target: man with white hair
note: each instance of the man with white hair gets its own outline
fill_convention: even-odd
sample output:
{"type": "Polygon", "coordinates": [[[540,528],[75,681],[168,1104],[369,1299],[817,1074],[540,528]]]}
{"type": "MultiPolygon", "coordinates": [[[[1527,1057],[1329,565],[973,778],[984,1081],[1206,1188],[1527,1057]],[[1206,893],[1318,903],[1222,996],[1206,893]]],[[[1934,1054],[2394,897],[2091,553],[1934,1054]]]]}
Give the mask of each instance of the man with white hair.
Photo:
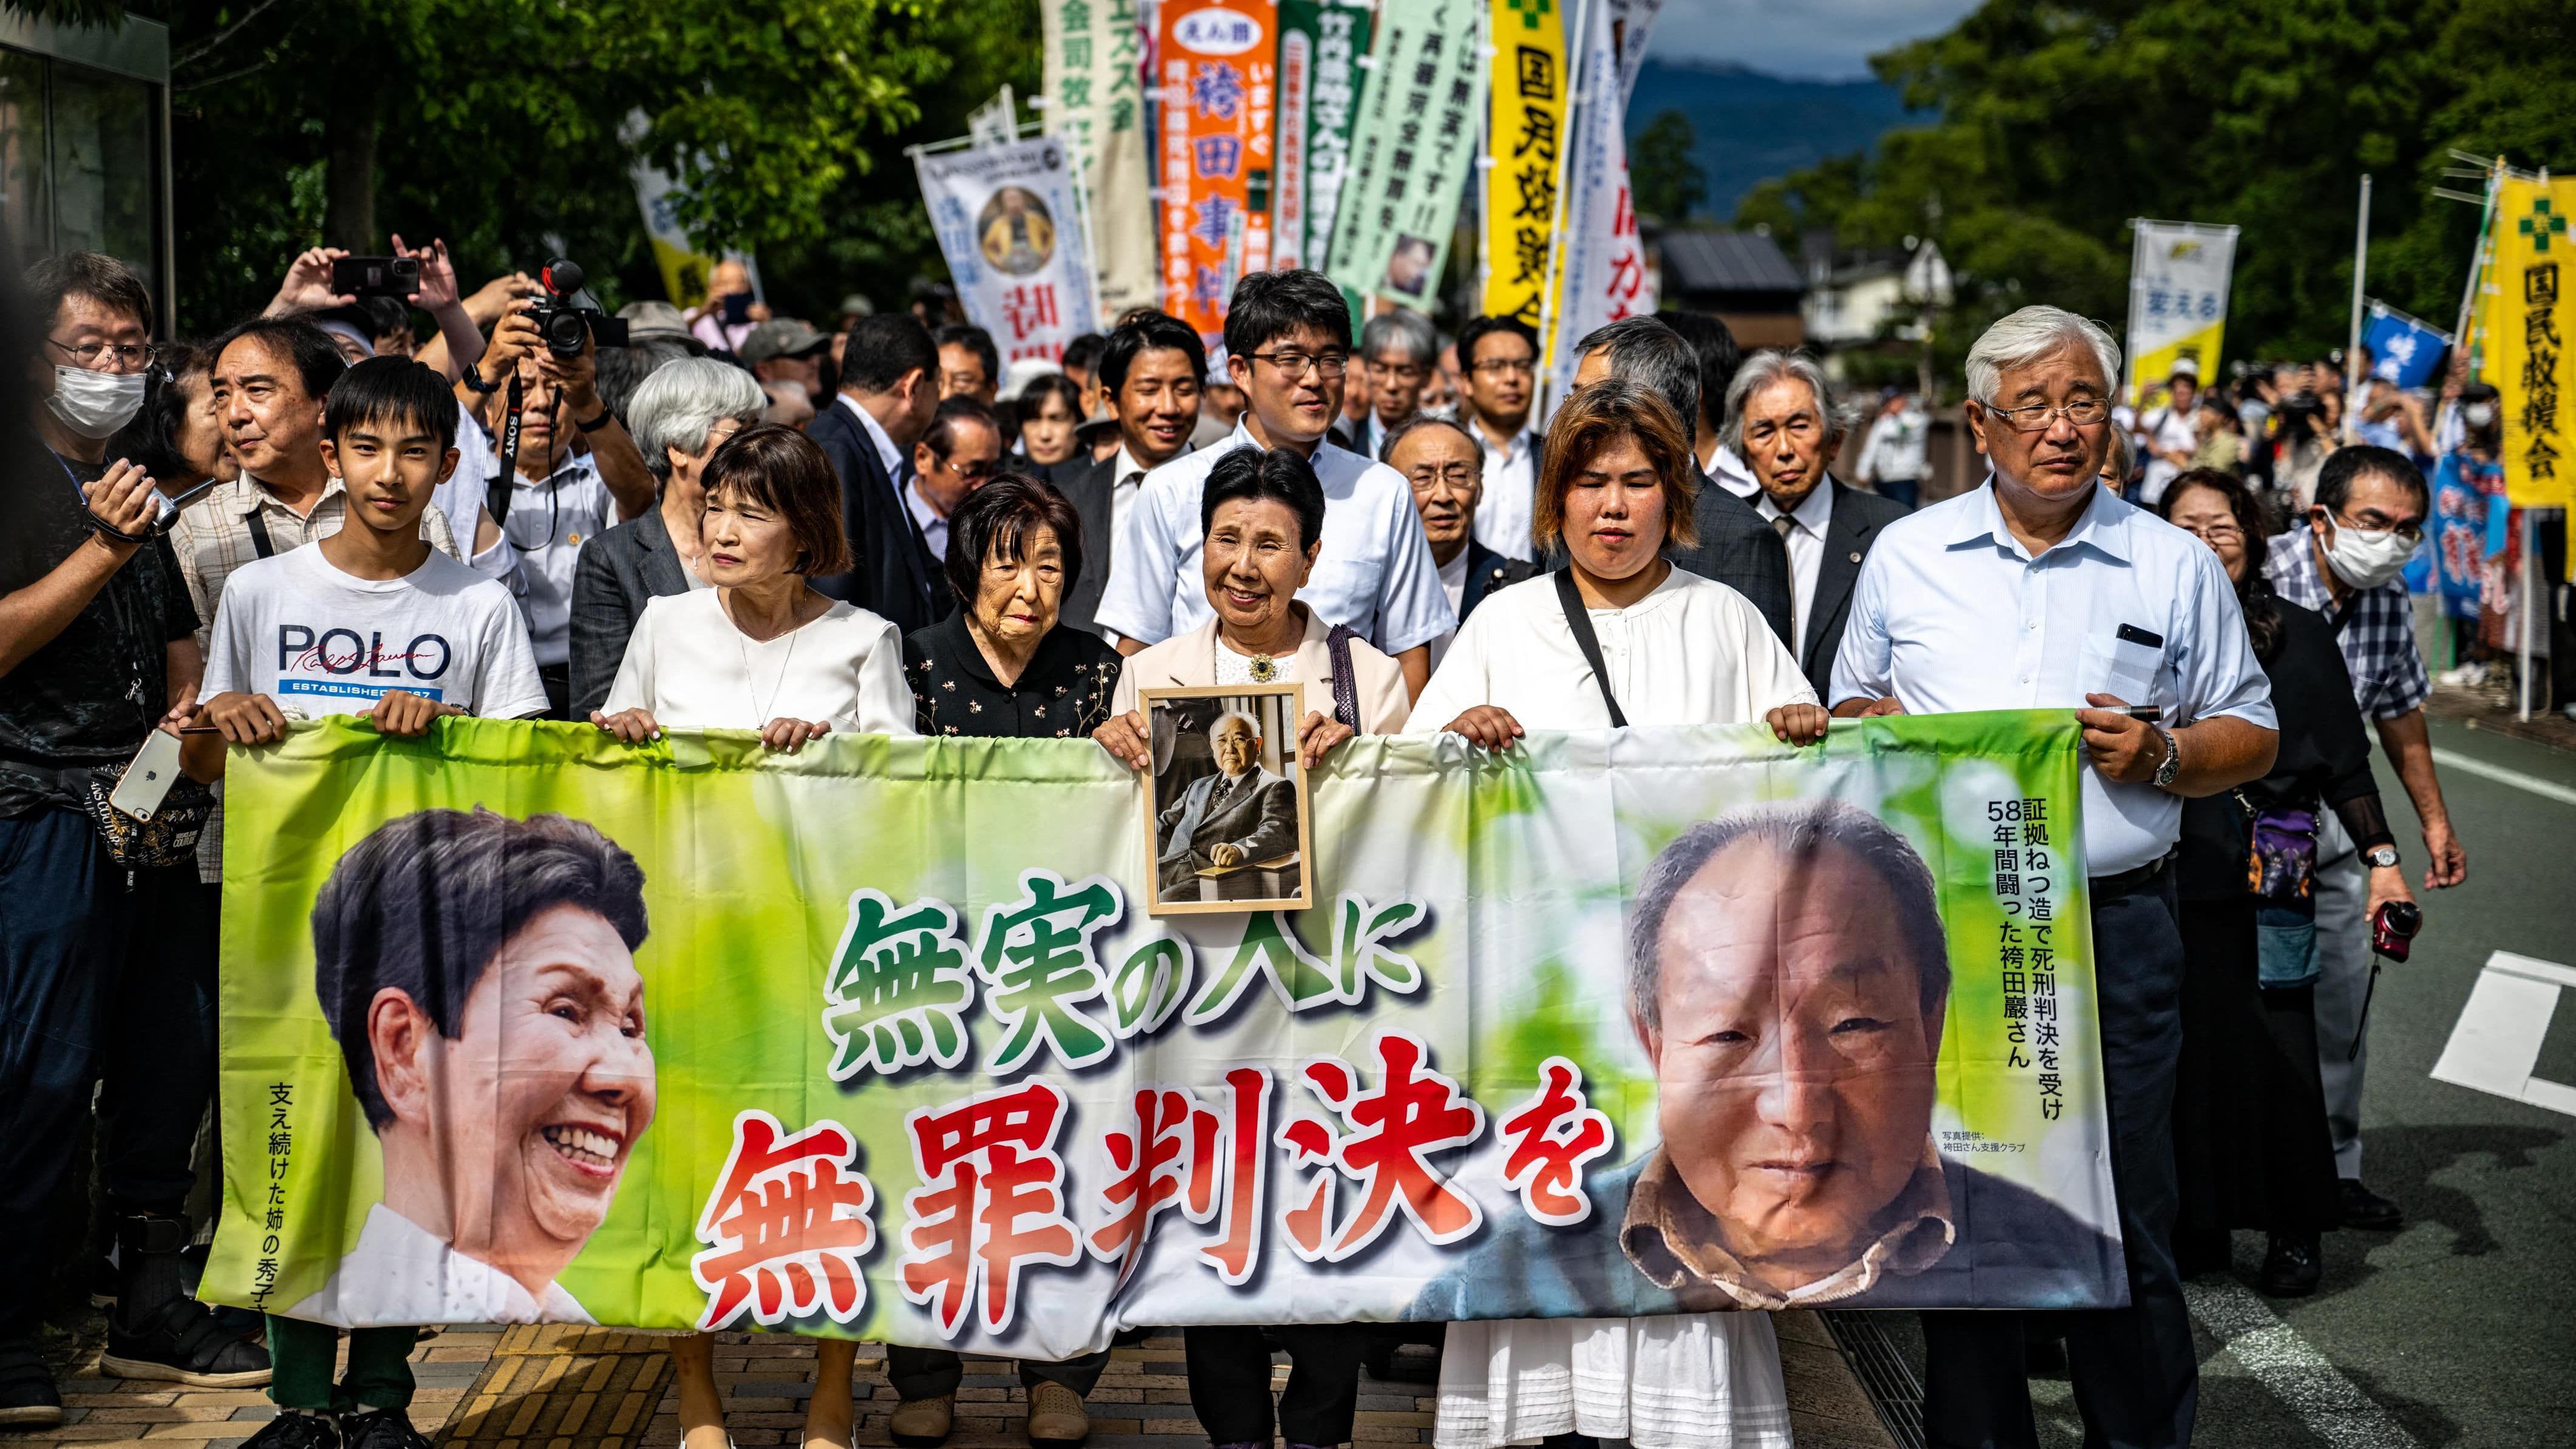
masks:
{"type": "MultiPolygon", "coordinates": [[[[1993,324],[1968,354],[1966,418],[1992,470],[1985,486],[1890,523],[1861,568],[1829,694],[1841,716],[2010,709],[2072,709],[2087,756],[2081,816],[2110,1150],[2129,1289],[2129,1306],[2063,1315],[2069,1368],[2088,1443],[2187,1446],[2197,1401],[2194,1339],[2169,1243],[2179,1204],[2171,1133],[2182,955],[2169,857],[2178,840],[2182,798],[2212,795],[2267,773],[2279,744],[2274,711],[2231,584],[2210,549],[2099,486],[2121,358],[2101,327],[2056,307],[2028,306],[1993,324]]],[[[2006,1311],[1926,1312],[1926,1437],[1941,1444],[2033,1444],[2020,1315],[2006,1311]]]]}
{"type": "MultiPolygon", "coordinates": [[[[1230,869],[1278,857],[1298,849],[1295,789],[1288,780],[1261,767],[1263,739],[1258,721],[1242,710],[1226,710],[1207,729],[1216,771],[1190,782],[1178,800],[1163,810],[1156,823],[1161,891],[1167,899],[1188,892],[1199,870],[1210,868],[1230,869]]],[[[1251,884],[1250,873],[1219,884],[1220,898],[1235,881],[1251,884]]]]}
{"type": "Polygon", "coordinates": [[[1821,699],[1826,695],[1848,615],[1852,588],[1878,530],[1909,513],[1901,503],[1847,486],[1828,471],[1846,430],[1829,380],[1812,358],[1768,349],[1743,361],[1726,391],[1719,449],[1743,459],[1759,488],[1750,501],[1785,544],[1792,578],[1790,649],[1821,699]]]}
{"type": "Polygon", "coordinates": [[[1437,363],[1439,347],[1435,328],[1425,315],[1399,306],[1369,319],[1362,327],[1361,350],[1372,380],[1371,410],[1354,425],[1354,450],[1370,458],[1381,457],[1387,436],[1419,411],[1422,394],[1437,363]]]}

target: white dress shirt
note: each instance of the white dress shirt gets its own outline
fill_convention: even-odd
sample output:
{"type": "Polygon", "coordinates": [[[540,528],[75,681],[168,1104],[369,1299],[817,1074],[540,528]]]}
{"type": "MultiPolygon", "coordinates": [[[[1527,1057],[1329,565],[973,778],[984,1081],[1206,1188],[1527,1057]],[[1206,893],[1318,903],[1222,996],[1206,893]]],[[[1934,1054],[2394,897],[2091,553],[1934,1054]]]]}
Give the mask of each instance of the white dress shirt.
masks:
{"type": "Polygon", "coordinates": [[[934,560],[945,560],[949,531],[948,520],[920,493],[920,481],[918,476],[902,488],[903,499],[934,560]]]}
{"type": "MultiPolygon", "coordinates": [[[[1779,705],[1816,702],[1812,688],[1756,607],[1732,589],[1676,567],[1654,590],[1627,608],[1588,610],[1612,690],[1630,726],[1720,724],[1757,720],[1779,705]]],[[[1508,710],[1525,729],[1601,729],[1609,727],[1608,706],[1565,617],[1553,578],[1543,575],[1490,594],[1459,629],[1407,722],[1406,733],[1436,733],[1471,706],[1496,705],[1508,710]]]]}
{"type": "MultiPolygon", "coordinates": [[[[1438,566],[1438,574],[1442,591],[1451,608],[1462,620],[1465,616],[1464,597],[1467,581],[1467,567],[1471,550],[1463,545],[1449,562],[1438,566]]],[[[1433,670],[1437,669],[1456,635],[1454,631],[1434,640],[1429,647],[1428,663],[1433,670]]]]}
{"type": "Polygon", "coordinates": [[[903,475],[904,456],[891,438],[870,412],[846,392],[836,394],[836,402],[850,411],[859,422],[874,445],[889,478],[900,480],[903,475]]]}
{"type": "MultiPolygon", "coordinates": [[[[1141,493],[1144,476],[1152,471],[1134,457],[1123,441],[1113,458],[1110,497],[1110,531],[1114,557],[1114,540],[1123,536],[1137,496],[1141,493]]],[[[1188,455],[1194,448],[1185,442],[1173,461],[1188,455]]]]}
{"type": "Polygon", "coordinates": [[[1745,462],[1732,450],[1721,446],[1716,453],[1712,465],[1704,471],[1734,495],[1749,502],[1761,493],[1760,486],[1745,462]]]}
{"type": "Polygon", "coordinates": [[[1531,533],[1534,507],[1536,430],[1527,424],[1505,446],[1498,449],[1476,424],[1470,424],[1483,448],[1482,494],[1473,524],[1474,538],[1490,550],[1514,559],[1528,561],[1536,557],[1531,533]]]}
{"type": "Polygon", "coordinates": [[[620,508],[588,453],[566,457],[545,480],[532,482],[523,474],[513,475],[510,508],[501,530],[519,557],[517,596],[528,623],[537,663],[543,668],[568,664],[571,597],[581,546],[621,520],[620,508]]]}
{"type": "Polygon", "coordinates": [[[319,1291],[285,1311],[289,1317],[346,1328],[451,1323],[564,1323],[588,1325],[595,1321],[559,1284],[549,1284],[541,1301],[515,1278],[466,1254],[379,1202],[370,1207],[358,1240],[319,1291]]]}
{"type": "Polygon", "coordinates": [[[2145,465],[2137,502],[2150,508],[2157,503],[2169,482],[2183,470],[2157,454],[2177,450],[2191,452],[2198,447],[2198,432],[2192,425],[2190,410],[2179,410],[2168,404],[2145,413],[2139,420],[2137,437],[2145,465]]]}
{"type": "MultiPolygon", "coordinates": [[[[1802,657],[1811,623],[1811,612],[1819,578],[1825,538],[1831,517],[1833,484],[1830,475],[1819,482],[1789,515],[1793,525],[1783,537],[1793,577],[1793,631],[1798,641],[1797,651],[1802,657]]],[[[1758,489],[1752,501],[1767,523],[1782,514],[1768,494],[1758,489]]]]}
{"type": "MultiPolygon", "coordinates": [[[[2071,532],[2036,559],[2009,533],[1989,482],[1984,487],[1921,509],[1882,528],[1860,571],[1832,681],[1831,700],[1894,696],[1909,713],[2084,708],[2088,691],[2161,707],[2167,728],[2224,714],[2277,729],[2268,682],[2255,655],[2234,591],[2214,553],[2193,537],[2097,486],[2071,532]],[[2124,625],[2162,641],[2152,644],[2119,637],[2124,625]]],[[[2085,866],[2095,877],[2120,873],[2163,858],[2178,839],[2182,800],[2147,783],[2106,782],[2088,764],[2083,774],[2085,866]]]]}
{"type": "MultiPolygon", "coordinates": [[[[1346,626],[1391,656],[1429,642],[1456,627],[1456,615],[1446,602],[1407,480],[1393,470],[1326,442],[1312,458],[1327,504],[1317,563],[1298,596],[1328,623],[1346,626]]],[[[1241,423],[1228,439],[1149,472],[1115,549],[1096,622],[1124,637],[1152,644],[1196,628],[1213,616],[1202,578],[1201,496],[1215,461],[1237,448],[1258,446],[1241,423]]]]}

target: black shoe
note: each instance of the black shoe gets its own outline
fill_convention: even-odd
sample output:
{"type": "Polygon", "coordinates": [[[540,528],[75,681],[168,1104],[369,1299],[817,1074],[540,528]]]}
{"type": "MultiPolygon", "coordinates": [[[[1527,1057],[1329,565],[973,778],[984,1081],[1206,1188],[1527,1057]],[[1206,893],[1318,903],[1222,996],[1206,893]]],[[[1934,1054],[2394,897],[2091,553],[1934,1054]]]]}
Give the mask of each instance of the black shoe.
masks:
{"type": "Polygon", "coordinates": [[[343,1439],[339,1428],[329,1414],[317,1411],[291,1409],[282,1411],[243,1443],[242,1449],[341,1449],[343,1439]]]}
{"type": "Polygon", "coordinates": [[[2277,1298],[2296,1298],[2309,1296],[2315,1292],[2321,1277],[2321,1263],[2318,1237],[2314,1234],[2272,1234],[2258,1285],[2264,1295],[2277,1298]]]}
{"type": "Polygon", "coordinates": [[[2357,1178],[2342,1178],[2339,1183],[2342,1224],[2346,1228],[2378,1232],[2394,1232],[2403,1226],[2403,1212],[2396,1203],[2371,1191],[2357,1178]]]}
{"type": "Polygon", "coordinates": [[[110,1315],[108,1341],[99,1363],[101,1372],[119,1378],[179,1383],[187,1387],[230,1389],[262,1387],[270,1382],[271,1366],[267,1349],[230,1331],[205,1307],[187,1294],[183,1254],[189,1227],[183,1219],[137,1214],[118,1220],[120,1262],[119,1305],[110,1315]]]}
{"type": "Polygon", "coordinates": [[[0,1430],[28,1430],[53,1427],[62,1423],[64,1414],[59,1392],[51,1371],[32,1342],[0,1343],[0,1430]]]}
{"type": "Polygon", "coordinates": [[[340,1425],[342,1443],[346,1449],[430,1449],[429,1441],[417,1431],[402,1408],[386,1408],[365,1411],[345,1416],[340,1425]]]}

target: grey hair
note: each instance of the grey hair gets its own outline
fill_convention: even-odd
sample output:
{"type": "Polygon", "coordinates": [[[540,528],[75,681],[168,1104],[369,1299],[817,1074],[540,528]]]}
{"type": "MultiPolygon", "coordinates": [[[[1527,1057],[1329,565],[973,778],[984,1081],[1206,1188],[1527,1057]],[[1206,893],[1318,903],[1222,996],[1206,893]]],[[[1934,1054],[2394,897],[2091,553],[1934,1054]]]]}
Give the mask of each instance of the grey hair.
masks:
{"type": "Polygon", "coordinates": [[[1398,307],[1371,318],[1364,324],[1361,335],[1361,350],[1364,357],[1373,358],[1385,351],[1400,352],[1412,361],[1427,363],[1435,361],[1439,351],[1437,334],[1429,318],[1408,308],[1398,307]]]}
{"type": "Polygon", "coordinates": [[[2113,465],[2124,486],[2136,471],[2136,457],[2134,445],[2126,428],[2115,427],[2110,430],[2109,447],[2105,462],[2113,465]]]}
{"type": "Polygon", "coordinates": [[[1418,413],[1390,431],[1381,446],[1380,461],[1389,460],[1398,444],[1413,432],[1432,427],[1446,427],[1454,430],[1466,438],[1474,452],[1480,472],[1486,460],[1486,448],[1471,426],[1458,420],[1427,413],[1418,413]]]}
{"type": "Polygon", "coordinates": [[[1804,354],[1766,349],[1745,358],[1727,390],[1724,401],[1725,422],[1719,434],[1723,446],[1740,458],[1744,456],[1742,410],[1752,394],[1776,382],[1787,380],[1801,382],[1808,387],[1829,447],[1847,430],[1841,404],[1822,366],[1804,354]]]}
{"type": "Polygon", "coordinates": [[[1700,417],[1700,364],[1694,349],[1678,333],[1651,315],[1637,315],[1615,322],[1588,334],[1576,344],[1575,355],[1578,360],[1596,350],[1607,349],[1610,375],[1639,384],[1660,396],[1681,420],[1686,441],[1700,417]]]}
{"type": "Polygon", "coordinates": [[[1263,730],[1257,718],[1247,710],[1232,708],[1222,712],[1208,725],[1207,734],[1212,745],[1218,733],[1229,720],[1241,720],[1257,741],[1263,737],[1263,730]]]}
{"type": "Polygon", "coordinates": [[[684,358],[659,367],[637,387],[629,402],[628,429],[647,467],[657,479],[667,480],[671,469],[669,449],[692,455],[703,449],[713,424],[729,418],[746,425],[759,421],[769,402],[759,383],[741,368],[709,358],[684,358]]]}
{"type": "Polygon", "coordinates": [[[1674,898],[1711,859],[1731,845],[1752,840],[1795,862],[1810,860],[1827,849],[1845,850],[1876,874],[1890,893],[1900,932],[1917,969],[1920,1007],[1927,1018],[1946,1006],[1952,977],[1933,875],[1914,846],[1882,820],[1843,800],[1821,798],[1763,803],[1742,808],[1688,828],[1654,858],[1640,882],[1629,927],[1629,967],[1632,1013],[1642,1029],[1660,1029],[1660,935],[1674,898]]]}
{"type": "Polygon", "coordinates": [[[2098,323],[2054,306],[2036,304],[2019,309],[1994,323],[1980,336],[1967,355],[1964,368],[1969,398],[1993,405],[2003,370],[2035,362],[2077,342],[2090,347],[2102,369],[2107,389],[2117,389],[2122,376],[2120,347],[2098,323]]]}

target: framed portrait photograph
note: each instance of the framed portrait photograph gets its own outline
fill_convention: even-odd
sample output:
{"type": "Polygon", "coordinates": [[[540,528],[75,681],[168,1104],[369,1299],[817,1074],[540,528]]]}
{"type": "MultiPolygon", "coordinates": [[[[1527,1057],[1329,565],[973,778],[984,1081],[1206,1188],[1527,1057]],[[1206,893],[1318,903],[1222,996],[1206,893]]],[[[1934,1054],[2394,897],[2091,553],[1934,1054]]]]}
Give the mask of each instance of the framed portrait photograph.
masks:
{"type": "Polygon", "coordinates": [[[1301,694],[1294,684],[1271,685],[1230,685],[1143,690],[1138,697],[1149,727],[1153,766],[1144,791],[1149,915],[1306,909],[1313,904],[1308,787],[1296,753],[1301,694]]]}

